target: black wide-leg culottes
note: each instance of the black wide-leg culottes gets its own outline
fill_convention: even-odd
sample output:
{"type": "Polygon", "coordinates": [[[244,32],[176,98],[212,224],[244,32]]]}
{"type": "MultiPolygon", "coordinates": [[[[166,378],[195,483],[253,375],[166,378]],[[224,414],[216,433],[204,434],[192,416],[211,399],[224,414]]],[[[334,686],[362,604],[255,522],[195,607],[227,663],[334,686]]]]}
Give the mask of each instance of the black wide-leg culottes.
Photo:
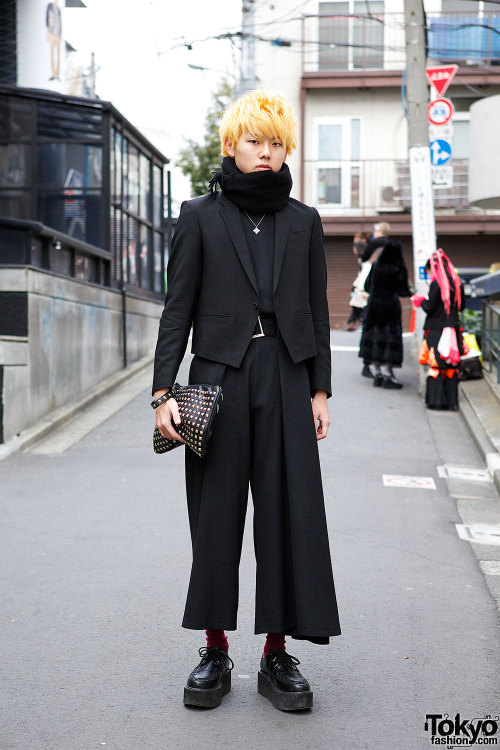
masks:
{"type": "Polygon", "coordinates": [[[239,587],[239,567],[249,484],[254,504],[254,540],[256,563],[255,633],[278,632],[319,643],[328,643],[328,637],[340,634],[340,629],[330,555],[317,443],[311,405],[309,379],[305,363],[294,364],[281,338],[268,336],[252,340],[240,367],[235,368],[194,356],[188,382],[221,384],[223,389],[223,403],[215,420],[213,433],[204,460],[186,448],[185,457],[187,501],[193,550],[193,564],[182,627],[193,629],[236,630],[239,587]]]}

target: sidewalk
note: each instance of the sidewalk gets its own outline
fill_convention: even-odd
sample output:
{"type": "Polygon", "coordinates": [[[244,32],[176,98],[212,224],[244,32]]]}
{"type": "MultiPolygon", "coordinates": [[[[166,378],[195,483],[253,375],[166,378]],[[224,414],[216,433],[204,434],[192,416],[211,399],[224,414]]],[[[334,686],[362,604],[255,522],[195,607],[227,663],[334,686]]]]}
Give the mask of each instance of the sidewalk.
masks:
{"type": "MultiPolygon", "coordinates": [[[[180,629],[190,564],[190,546],[183,479],[183,448],[161,457],[153,454],[149,387],[80,439],[75,425],[60,440],[55,432],[25,453],[13,454],[0,463],[2,517],[4,524],[0,577],[4,616],[0,622],[2,701],[0,729],[0,750],[165,750],[201,747],[211,750],[418,750],[432,747],[429,733],[424,730],[426,713],[461,714],[462,719],[499,714],[500,628],[494,594],[500,575],[491,573],[500,558],[500,547],[460,540],[454,524],[500,523],[500,506],[494,482],[439,477],[437,466],[485,469],[460,413],[426,412],[417,393],[416,365],[408,352],[400,377],[405,387],[401,392],[376,389],[363,377],[356,351],[358,333],[332,332],[334,371],[331,436],[320,444],[330,538],[343,635],[326,647],[288,640],[289,651],[298,657],[314,691],[314,709],[308,714],[281,714],[256,692],[256,674],[264,637],[253,635],[254,564],[250,514],[247,520],[240,576],[239,630],[229,634],[234,667],[232,691],[215,711],[187,710],[182,704],[182,688],[203,643],[201,633],[180,629]],[[431,477],[436,489],[384,486],[383,475],[415,476],[415,485],[431,477]]],[[[186,380],[187,359],[177,380],[186,380]]]]}

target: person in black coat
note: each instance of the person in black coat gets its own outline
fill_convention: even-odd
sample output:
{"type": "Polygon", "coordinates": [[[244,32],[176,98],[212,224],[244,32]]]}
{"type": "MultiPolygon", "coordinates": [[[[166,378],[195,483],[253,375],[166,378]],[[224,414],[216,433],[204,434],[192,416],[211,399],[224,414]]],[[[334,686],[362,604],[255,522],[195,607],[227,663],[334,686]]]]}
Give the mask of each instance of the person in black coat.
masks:
{"type": "Polygon", "coordinates": [[[440,247],[428,260],[425,269],[431,280],[427,299],[422,295],[413,295],[412,302],[415,307],[421,306],[426,314],[424,325],[424,335],[419,358],[420,364],[429,365],[429,373],[426,380],[426,388],[425,401],[427,408],[458,410],[458,376],[461,357],[464,353],[463,337],[460,326],[459,313],[464,304],[463,286],[454,266],[440,247]]]}
{"type": "Polygon", "coordinates": [[[401,244],[395,240],[386,240],[380,255],[373,265],[365,285],[369,297],[364,319],[359,355],[366,365],[373,364],[377,370],[372,385],[379,387],[398,389],[402,388],[402,384],[396,380],[393,370],[394,367],[401,367],[403,359],[403,347],[400,297],[410,296],[411,292],[408,285],[408,273],[402,254],[401,244]]]}
{"type": "MultiPolygon", "coordinates": [[[[254,503],[254,543],[257,562],[255,632],[268,634],[258,673],[258,691],[282,710],[310,708],[313,699],[309,684],[297,669],[298,661],[285,650],[285,635],[322,644],[340,632],[328,540],[317,441],[326,437],[330,423],[327,400],[331,393],[330,335],[322,225],[317,211],[289,197],[292,181],[284,158],[295,149],[297,123],[289,104],[280,96],[258,91],[244,95],[225,113],[220,128],[223,159],[221,169],[210,182],[210,194],[182,204],[168,264],[168,290],[156,347],[153,387],[155,402],[173,386],[192,329],[192,354],[189,382],[221,385],[224,397],[204,459],[187,449],[185,453],[187,501],[194,559],[182,626],[206,631],[207,647],[200,650],[201,661],[190,675],[183,695],[185,704],[216,707],[231,686],[227,631],[237,628],[238,572],[249,485],[254,503]]],[[[163,436],[180,440],[176,427],[181,421],[174,398],[170,398],[156,408],[156,423],[163,436]]]]}

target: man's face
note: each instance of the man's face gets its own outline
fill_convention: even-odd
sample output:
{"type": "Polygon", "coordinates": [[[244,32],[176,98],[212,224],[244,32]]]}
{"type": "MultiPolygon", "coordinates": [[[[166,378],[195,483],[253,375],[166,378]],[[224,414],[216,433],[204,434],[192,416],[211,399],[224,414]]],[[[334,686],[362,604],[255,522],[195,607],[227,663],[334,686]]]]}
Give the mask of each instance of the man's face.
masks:
{"type": "Polygon", "coordinates": [[[279,172],[286,158],[286,151],[281,142],[278,138],[272,138],[261,136],[257,136],[243,132],[233,148],[230,142],[226,139],[225,145],[229,156],[235,159],[236,165],[243,173],[266,171],[270,170],[274,172],[279,172]]]}

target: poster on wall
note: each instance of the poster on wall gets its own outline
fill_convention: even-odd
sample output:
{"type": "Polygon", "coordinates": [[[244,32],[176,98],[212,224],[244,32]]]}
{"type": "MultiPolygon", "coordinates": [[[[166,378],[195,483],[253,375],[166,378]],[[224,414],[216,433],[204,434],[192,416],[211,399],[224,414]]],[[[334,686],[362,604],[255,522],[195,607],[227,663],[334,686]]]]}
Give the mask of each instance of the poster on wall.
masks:
{"type": "MultiPolygon", "coordinates": [[[[24,87],[53,90],[63,93],[72,93],[68,72],[71,74],[71,62],[68,58],[68,50],[73,49],[65,37],[65,0],[18,0],[17,5],[18,72],[17,81],[18,85],[24,87]]],[[[85,8],[85,4],[81,2],[71,6],[85,8]]]]}

